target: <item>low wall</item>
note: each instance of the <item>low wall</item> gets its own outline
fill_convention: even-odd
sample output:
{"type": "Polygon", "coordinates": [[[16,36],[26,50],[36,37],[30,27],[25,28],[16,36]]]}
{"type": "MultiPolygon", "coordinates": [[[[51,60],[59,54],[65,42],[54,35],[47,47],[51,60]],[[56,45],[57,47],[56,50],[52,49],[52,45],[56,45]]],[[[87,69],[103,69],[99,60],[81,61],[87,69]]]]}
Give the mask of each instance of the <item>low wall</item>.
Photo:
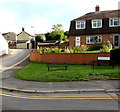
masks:
{"type": "Polygon", "coordinates": [[[12,49],[16,48],[16,44],[9,44],[9,48],[14,48],[12,49]]]}
{"type": "Polygon", "coordinates": [[[21,43],[17,43],[16,46],[17,49],[30,49],[31,47],[31,43],[29,43],[28,42],[29,46],[27,46],[27,43],[21,43]]]}
{"type": "Polygon", "coordinates": [[[31,52],[30,55],[30,61],[36,61],[46,63],[59,63],[74,64],[92,64],[92,61],[98,60],[97,59],[98,56],[110,57],[110,53],[74,53],[74,54],[72,53],[68,54],[70,53],[66,54],[68,53],[64,54],[41,54],[37,52],[31,52]]]}

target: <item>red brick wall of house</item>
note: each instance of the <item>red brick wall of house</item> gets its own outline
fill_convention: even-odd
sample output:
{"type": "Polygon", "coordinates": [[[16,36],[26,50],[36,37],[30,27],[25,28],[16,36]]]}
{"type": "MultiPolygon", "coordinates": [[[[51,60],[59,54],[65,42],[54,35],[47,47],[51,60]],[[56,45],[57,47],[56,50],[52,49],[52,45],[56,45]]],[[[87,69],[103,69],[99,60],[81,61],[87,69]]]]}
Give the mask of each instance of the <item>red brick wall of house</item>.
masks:
{"type": "MultiPolygon", "coordinates": [[[[107,40],[110,40],[113,45],[113,35],[115,35],[116,34],[78,35],[78,36],[71,36],[69,37],[69,46],[75,46],[75,37],[80,37],[81,38],[81,42],[80,45],[88,45],[89,46],[90,44],[86,44],[86,38],[87,36],[102,36],[102,43],[107,42],[107,40]]],[[[120,42],[119,42],[119,46],[120,46],[120,42]]],[[[119,35],[120,35],[120,32],[119,35]]],[[[119,37],[120,38],[120,37],[119,37]]],[[[120,40],[120,39],[119,40],[120,40]]]]}
{"type": "Polygon", "coordinates": [[[32,52],[30,54],[30,59],[31,61],[35,61],[47,63],[59,63],[74,64],[92,64],[93,61],[97,60],[98,56],[110,57],[110,53],[82,53],[68,54],[43,54],[32,52]]]}

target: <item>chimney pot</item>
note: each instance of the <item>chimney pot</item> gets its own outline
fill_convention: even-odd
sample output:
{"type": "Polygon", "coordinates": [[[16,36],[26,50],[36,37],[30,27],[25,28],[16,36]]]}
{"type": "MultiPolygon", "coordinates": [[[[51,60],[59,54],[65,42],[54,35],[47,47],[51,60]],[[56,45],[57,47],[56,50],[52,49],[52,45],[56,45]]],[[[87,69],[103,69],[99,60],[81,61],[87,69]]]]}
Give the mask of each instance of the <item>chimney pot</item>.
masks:
{"type": "Polygon", "coordinates": [[[100,9],[99,5],[96,5],[95,10],[95,12],[99,12],[100,10],[100,9]]]}
{"type": "Polygon", "coordinates": [[[24,28],[22,26],[22,31],[24,31],[24,28]]]}

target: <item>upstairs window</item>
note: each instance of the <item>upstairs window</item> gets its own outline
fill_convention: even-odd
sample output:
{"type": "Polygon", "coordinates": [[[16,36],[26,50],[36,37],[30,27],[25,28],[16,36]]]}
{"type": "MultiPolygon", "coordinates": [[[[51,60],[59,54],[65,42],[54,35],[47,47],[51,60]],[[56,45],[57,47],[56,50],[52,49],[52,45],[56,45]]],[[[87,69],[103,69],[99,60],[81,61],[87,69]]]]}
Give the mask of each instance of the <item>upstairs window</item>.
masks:
{"type": "Polygon", "coordinates": [[[85,29],[85,21],[77,21],[76,24],[76,29],[85,29]]]}
{"type": "Polygon", "coordinates": [[[88,44],[101,43],[102,43],[102,36],[87,36],[86,39],[86,43],[88,44]]]}
{"type": "Polygon", "coordinates": [[[12,38],[10,36],[6,36],[7,40],[8,39],[12,38]]]}
{"type": "Polygon", "coordinates": [[[111,27],[120,26],[120,18],[110,18],[109,21],[109,26],[111,27]]]}
{"type": "Polygon", "coordinates": [[[92,28],[102,28],[102,20],[101,19],[99,20],[92,20],[92,28]]]}

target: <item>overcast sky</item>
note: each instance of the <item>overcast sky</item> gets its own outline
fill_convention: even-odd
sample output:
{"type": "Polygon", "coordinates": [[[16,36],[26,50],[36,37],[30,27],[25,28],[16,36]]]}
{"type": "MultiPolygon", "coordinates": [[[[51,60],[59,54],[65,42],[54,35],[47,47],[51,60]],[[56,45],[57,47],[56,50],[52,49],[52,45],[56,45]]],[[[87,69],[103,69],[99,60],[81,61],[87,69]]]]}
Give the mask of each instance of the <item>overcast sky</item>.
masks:
{"type": "Polygon", "coordinates": [[[94,12],[95,10],[95,6],[98,5],[100,6],[100,10],[102,11],[107,10],[114,10],[118,9],[118,3],[120,0],[0,0],[0,32],[4,33],[9,32],[13,32],[17,33],[17,34],[21,32],[22,27],[24,27],[27,32],[30,33],[34,34],[34,30],[36,34],[37,33],[43,33],[50,32],[52,26],[57,24],[61,24],[65,27],[63,28],[65,31],[69,30],[70,22],[72,20],[89,12],[94,12]],[[31,26],[34,26],[34,28],[31,28],[31,26]]]}

